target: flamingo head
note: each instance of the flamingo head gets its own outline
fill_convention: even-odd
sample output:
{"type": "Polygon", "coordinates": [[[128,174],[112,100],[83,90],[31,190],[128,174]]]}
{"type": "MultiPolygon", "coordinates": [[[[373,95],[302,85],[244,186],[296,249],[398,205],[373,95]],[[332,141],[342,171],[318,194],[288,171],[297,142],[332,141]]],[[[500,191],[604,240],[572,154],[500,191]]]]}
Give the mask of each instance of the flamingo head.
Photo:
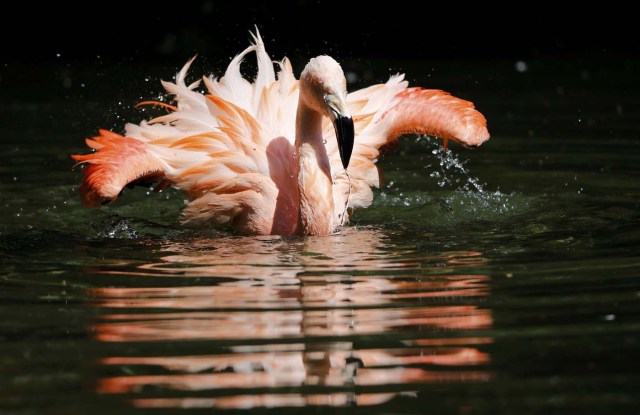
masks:
{"type": "Polygon", "coordinates": [[[340,155],[343,167],[347,169],[354,145],[354,124],[346,102],[347,93],[346,88],[346,80],[341,67],[334,59],[328,56],[322,55],[309,61],[301,75],[300,99],[304,101],[307,106],[330,119],[334,126],[340,155]]]}

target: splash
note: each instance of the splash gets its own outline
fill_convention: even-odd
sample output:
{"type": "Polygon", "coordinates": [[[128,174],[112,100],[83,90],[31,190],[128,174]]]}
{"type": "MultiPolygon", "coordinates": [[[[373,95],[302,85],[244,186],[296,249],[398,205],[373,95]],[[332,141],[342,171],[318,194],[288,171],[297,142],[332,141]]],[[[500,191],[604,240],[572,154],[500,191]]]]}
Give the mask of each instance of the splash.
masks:
{"type": "Polygon", "coordinates": [[[463,159],[451,150],[441,147],[438,141],[427,137],[426,141],[433,147],[431,153],[439,158],[438,170],[431,173],[430,177],[435,178],[439,187],[444,189],[453,187],[454,193],[447,197],[439,200],[440,205],[453,212],[455,205],[464,206],[466,211],[476,214],[487,212],[502,214],[518,210],[513,201],[515,194],[504,194],[498,190],[492,191],[486,189],[486,183],[481,183],[477,177],[472,176],[469,169],[464,166],[468,163],[468,159],[463,159]]]}
{"type": "MultiPolygon", "coordinates": [[[[506,194],[498,190],[494,190],[471,172],[467,165],[468,161],[454,151],[443,149],[441,140],[422,135],[416,142],[422,147],[418,152],[427,156],[421,166],[417,166],[417,172],[407,173],[409,178],[422,176],[424,171],[428,172],[429,178],[426,188],[406,187],[396,186],[393,180],[374,198],[372,206],[383,208],[395,208],[391,211],[387,210],[359,212],[359,218],[369,218],[373,221],[387,220],[390,214],[395,222],[402,221],[413,226],[417,223],[430,226],[447,225],[463,222],[483,220],[491,221],[503,219],[508,216],[516,215],[530,209],[530,199],[515,193],[506,194]]],[[[402,182],[403,177],[398,177],[398,183],[402,182]]]]}
{"type": "Polygon", "coordinates": [[[105,230],[101,232],[99,232],[97,236],[100,238],[115,239],[135,239],[139,237],[138,233],[131,225],[130,220],[126,219],[120,219],[114,223],[105,230]]]}
{"type": "MultiPolygon", "coordinates": [[[[479,182],[479,179],[471,176],[468,169],[464,167],[468,160],[462,160],[459,156],[449,149],[445,149],[441,147],[433,148],[431,153],[439,158],[439,171],[434,171],[429,176],[437,179],[439,187],[443,188],[453,186],[457,186],[457,190],[468,191],[475,191],[481,193],[485,192],[484,185],[479,182]]],[[[431,142],[431,138],[427,138],[427,142],[431,142]]]]}

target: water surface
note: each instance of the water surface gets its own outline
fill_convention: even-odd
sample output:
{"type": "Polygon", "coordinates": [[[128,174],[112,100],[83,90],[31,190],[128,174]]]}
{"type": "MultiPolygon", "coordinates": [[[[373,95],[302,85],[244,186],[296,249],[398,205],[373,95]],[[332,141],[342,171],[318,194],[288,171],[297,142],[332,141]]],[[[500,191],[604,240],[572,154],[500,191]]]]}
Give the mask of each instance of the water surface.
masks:
{"type": "MultiPolygon", "coordinates": [[[[248,237],[214,230],[181,228],[176,221],[184,200],[177,191],[131,190],[109,207],[87,211],[80,206],[77,188],[81,174],[67,155],[83,150],[82,139],[101,127],[120,129],[124,120],[145,117],[128,105],[158,94],[157,78],[173,73],[173,68],[107,66],[4,67],[0,139],[0,348],[0,413],[178,413],[205,410],[275,413],[449,413],[453,414],[538,413],[635,413],[640,410],[638,353],[640,337],[640,171],[636,63],[625,59],[602,68],[599,62],[576,61],[531,63],[527,73],[518,73],[511,62],[456,64],[444,62],[402,63],[402,68],[424,85],[440,87],[474,100],[489,120],[493,138],[479,150],[467,151],[453,144],[445,155],[437,139],[409,137],[381,161],[386,183],[369,209],[356,211],[352,225],[327,238],[248,237]],[[44,80],[41,87],[29,83],[32,78],[44,80]]],[[[370,63],[384,80],[386,63],[353,62],[353,70],[370,63]]]]}

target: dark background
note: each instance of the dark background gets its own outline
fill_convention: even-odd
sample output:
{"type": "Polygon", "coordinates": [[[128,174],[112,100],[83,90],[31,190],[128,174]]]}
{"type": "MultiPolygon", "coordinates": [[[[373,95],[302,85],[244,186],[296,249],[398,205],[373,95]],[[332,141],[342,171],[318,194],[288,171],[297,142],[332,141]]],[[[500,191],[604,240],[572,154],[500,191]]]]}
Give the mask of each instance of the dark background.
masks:
{"type": "Polygon", "coordinates": [[[482,2],[471,7],[452,1],[408,2],[397,1],[377,2],[381,8],[371,2],[327,1],[225,1],[203,0],[170,3],[105,1],[68,5],[61,1],[41,6],[26,2],[16,5],[17,12],[5,15],[2,31],[3,51],[0,58],[6,62],[43,62],[63,59],[67,62],[90,61],[97,58],[117,61],[131,59],[172,63],[180,62],[196,53],[225,62],[248,43],[250,30],[257,24],[273,57],[327,53],[339,58],[368,57],[435,59],[461,58],[482,59],[529,59],[539,57],[590,54],[595,56],[630,55],[638,53],[636,14],[614,4],[599,4],[595,7],[512,1],[508,6],[492,7],[482,2]]]}
{"type": "MultiPolygon", "coordinates": [[[[337,59],[350,77],[349,91],[386,80],[392,73],[405,73],[411,85],[443,89],[459,97],[473,101],[488,120],[493,139],[486,146],[501,146],[499,136],[579,136],[597,139],[619,137],[638,139],[637,119],[640,113],[640,48],[636,13],[610,2],[591,6],[532,2],[517,2],[495,7],[482,2],[469,6],[450,1],[388,1],[379,7],[370,2],[330,1],[223,1],[142,2],[96,1],[70,5],[61,2],[12,4],[13,12],[4,14],[4,24],[0,26],[0,142],[21,141],[26,132],[32,140],[48,142],[54,132],[75,145],[64,152],[84,151],[83,138],[104,127],[122,133],[124,124],[150,118],[150,114],[133,106],[140,101],[158,99],[164,93],[159,80],[170,80],[191,56],[198,55],[187,80],[196,81],[202,74],[220,76],[232,58],[250,44],[253,27],[258,26],[272,60],[289,56],[298,75],[310,57],[326,53],[337,59]]],[[[255,69],[255,60],[250,56],[241,68],[249,80],[255,69]]]]}

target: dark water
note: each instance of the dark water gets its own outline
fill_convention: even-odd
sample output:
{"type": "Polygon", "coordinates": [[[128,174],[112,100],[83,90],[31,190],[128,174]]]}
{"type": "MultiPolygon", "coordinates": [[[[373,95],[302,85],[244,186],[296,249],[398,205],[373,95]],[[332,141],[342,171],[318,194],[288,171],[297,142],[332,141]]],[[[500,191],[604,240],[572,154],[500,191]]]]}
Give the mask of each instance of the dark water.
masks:
{"type": "Polygon", "coordinates": [[[453,145],[445,156],[438,140],[410,137],[381,161],[387,186],[378,193],[372,208],[355,212],[353,225],[327,238],[246,237],[207,230],[183,230],[175,222],[184,200],[175,190],[149,194],[143,189],[128,191],[119,202],[100,210],[81,209],[77,192],[80,175],[67,155],[83,150],[82,139],[101,127],[120,129],[125,119],[138,120],[145,115],[128,108],[131,103],[157,96],[159,77],[169,78],[174,69],[127,65],[4,66],[1,73],[0,121],[0,413],[173,413],[234,410],[244,413],[402,413],[411,414],[636,413],[640,412],[640,164],[638,62],[628,59],[608,60],[558,59],[527,63],[526,72],[517,72],[514,62],[420,63],[354,62],[348,65],[361,77],[383,80],[388,70],[402,68],[422,85],[443,88],[473,100],[489,119],[492,140],[472,152],[453,145]]]}

